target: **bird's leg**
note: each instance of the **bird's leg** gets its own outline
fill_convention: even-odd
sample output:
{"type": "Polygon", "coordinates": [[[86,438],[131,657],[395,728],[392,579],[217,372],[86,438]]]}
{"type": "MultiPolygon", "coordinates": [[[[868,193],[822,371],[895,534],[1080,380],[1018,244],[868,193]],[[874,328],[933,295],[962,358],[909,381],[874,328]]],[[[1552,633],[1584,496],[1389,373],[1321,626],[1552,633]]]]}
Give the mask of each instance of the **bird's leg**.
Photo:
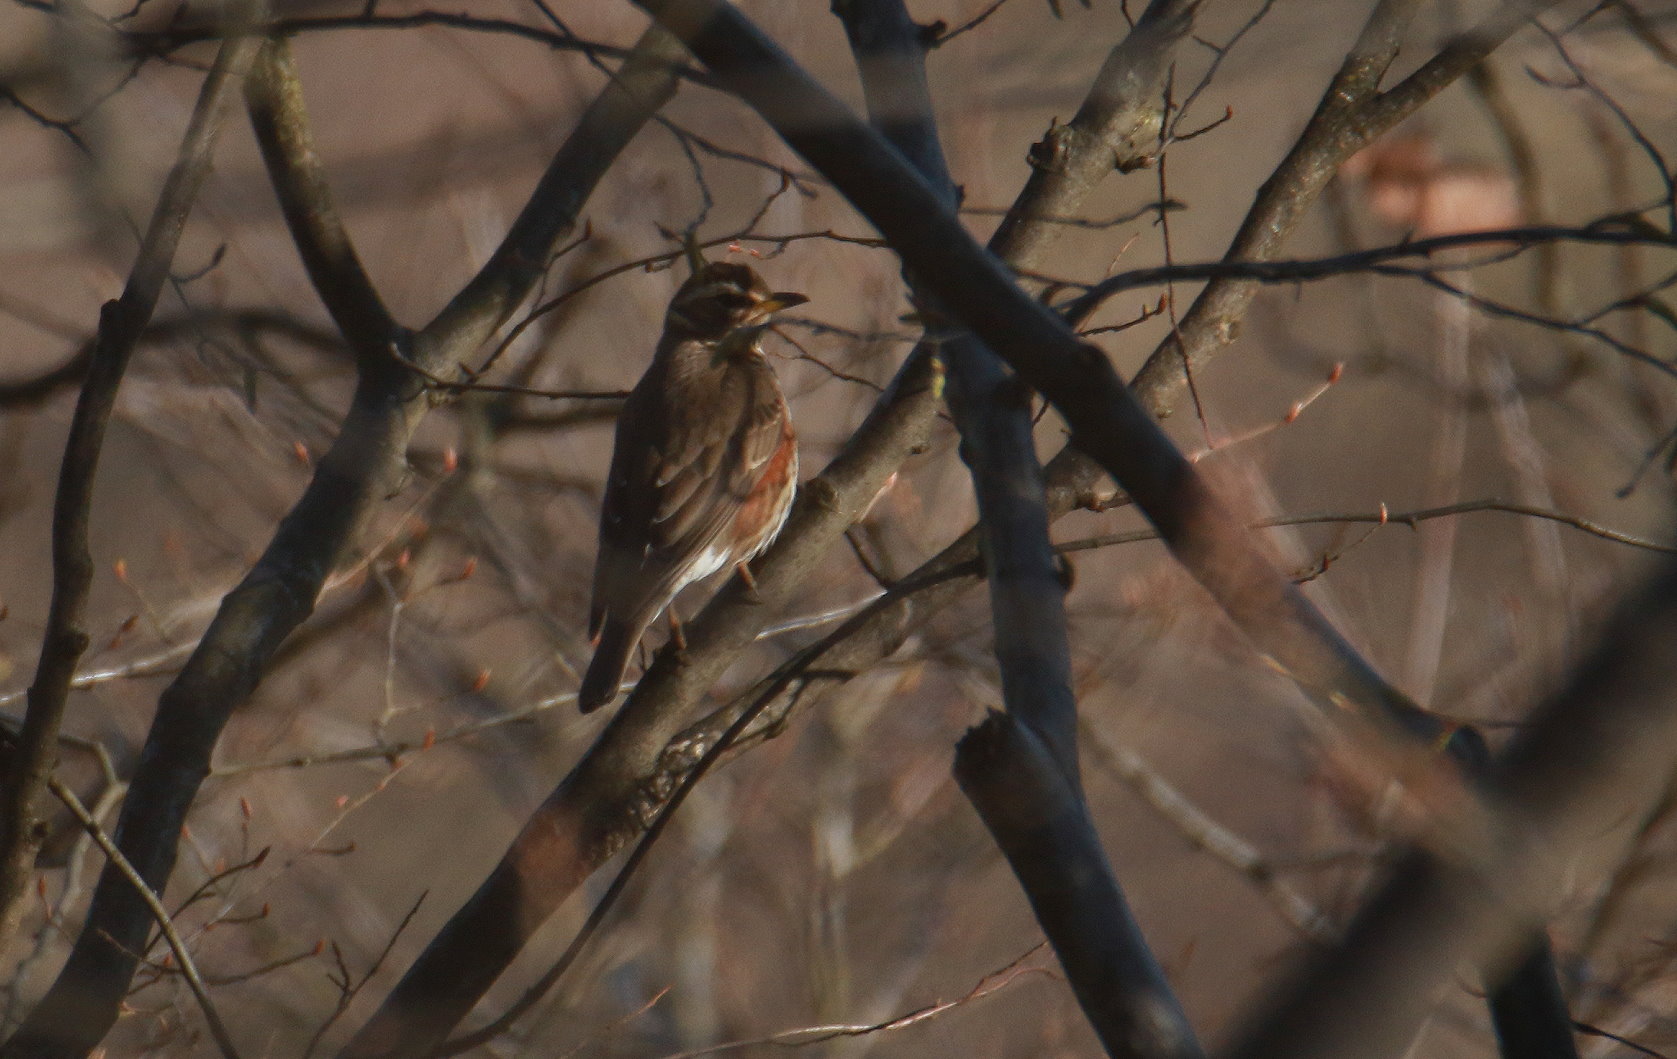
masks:
{"type": "Polygon", "coordinates": [[[681,621],[675,607],[672,603],[667,612],[670,631],[670,642],[676,652],[681,653],[686,651],[687,645],[681,621]]]}
{"type": "Polygon", "coordinates": [[[742,560],[736,563],[736,570],[740,578],[745,585],[751,602],[761,603],[762,599],[758,589],[757,581],[751,571],[747,562],[742,560]]]}

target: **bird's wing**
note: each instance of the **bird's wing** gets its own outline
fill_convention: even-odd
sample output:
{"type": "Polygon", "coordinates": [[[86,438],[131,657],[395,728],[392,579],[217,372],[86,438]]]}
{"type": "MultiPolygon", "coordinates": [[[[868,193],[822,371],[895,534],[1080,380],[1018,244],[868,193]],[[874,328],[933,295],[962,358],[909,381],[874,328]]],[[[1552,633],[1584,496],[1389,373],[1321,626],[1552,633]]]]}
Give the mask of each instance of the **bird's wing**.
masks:
{"type": "Polygon", "coordinates": [[[785,409],[768,364],[746,359],[676,387],[667,380],[644,380],[624,406],[604,501],[591,618],[591,634],[603,624],[607,606],[626,618],[648,609],[647,621],[687,577],[700,555],[720,541],[759,479],[783,437],[785,409]]]}

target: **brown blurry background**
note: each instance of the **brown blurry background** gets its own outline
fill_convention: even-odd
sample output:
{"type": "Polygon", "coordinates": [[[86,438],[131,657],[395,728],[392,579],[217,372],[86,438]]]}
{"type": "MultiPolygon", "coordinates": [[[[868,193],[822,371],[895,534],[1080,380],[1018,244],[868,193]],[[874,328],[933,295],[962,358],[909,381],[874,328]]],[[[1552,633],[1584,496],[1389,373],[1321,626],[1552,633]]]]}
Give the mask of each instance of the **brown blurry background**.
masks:
{"type": "MultiPolygon", "coordinates": [[[[424,896],[381,969],[324,1041],[341,1042],[494,863],[522,820],[599,729],[565,700],[586,660],[586,598],[612,405],[474,393],[428,417],[410,457],[415,472],[223,738],[168,893],[173,908],[218,871],[243,864],[180,917],[222,1010],[250,1055],[297,1055],[337,1003],[334,955],[361,976],[424,896]]],[[[998,700],[983,593],[925,623],[897,656],[699,786],[602,937],[541,1010],[481,1055],[665,1055],[817,1024],[874,1024],[968,992],[1042,940],[1016,883],[949,776],[954,740],[998,700]]],[[[1236,345],[1196,381],[1203,418],[1185,401],[1167,426],[1252,517],[1372,513],[1499,497],[1667,541],[1673,488],[1659,446],[1677,414],[1677,384],[1588,338],[1487,316],[1414,281],[1353,276],[1262,293],[1236,345]]],[[[1070,604],[1088,788],[1111,859],[1196,1028],[1213,1044],[1306,944],[1299,908],[1341,921],[1378,864],[1392,824],[1314,743],[1296,691],[1264,667],[1156,543],[1079,552],[1070,604]],[[1275,879],[1254,883],[1140,791],[1159,780],[1262,858],[1275,879]]],[[[129,772],[162,687],[295,499],[349,399],[354,367],[302,273],[244,121],[230,123],[148,341],[125,379],[95,493],[93,642],[66,726],[129,772]]],[[[603,75],[582,58],[508,36],[429,29],[302,33],[294,43],[320,150],[362,259],[400,320],[423,323],[488,255],[603,75]]],[[[50,577],[47,518],[76,384],[18,389],[73,356],[118,291],[210,53],[200,45],[123,83],[119,67],[99,73],[108,97],[76,130],[91,155],[15,106],[0,114],[0,709],[19,717],[42,633],[50,577]]],[[[1653,554],[1549,521],[1478,512],[1410,528],[1318,525],[1266,531],[1344,634],[1401,687],[1432,708],[1504,731],[1550,689],[1653,554]]],[[[1576,87],[1551,42],[1527,29],[1493,57],[1490,83],[1455,85],[1341,175],[1288,248],[1301,257],[1430,234],[1540,220],[1576,224],[1657,200],[1666,187],[1601,96],[1576,87]],[[1526,167],[1511,159],[1497,105],[1532,146],[1526,167]]],[[[1370,6],[1333,0],[1279,0],[1223,61],[1183,128],[1230,120],[1169,149],[1166,166],[1110,178],[1085,211],[1098,221],[1168,198],[1172,260],[1214,260],[1310,112],[1370,6]]],[[[673,247],[668,230],[728,235],[763,210],[759,234],[874,234],[740,104],[690,84],[663,114],[688,133],[768,165],[725,158],[649,125],[586,207],[591,237],[555,264],[546,294],[673,247]]],[[[1024,183],[1028,146],[1073,111],[1125,22],[1120,6],[1015,0],[929,57],[947,153],[980,236],[1024,183]]],[[[813,475],[861,419],[915,337],[894,257],[879,248],[810,238],[741,244],[773,285],[811,295],[771,343],[813,475]]],[[[1578,887],[1555,934],[1577,1017],[1659,1049],[1673,1046],[1673,835],[1657,820],[1610,888],[1578,887]]],[[[806,1047],[819,1056],[1094,1056],[1099,1049],[1045,949],[965,1003],[917,1024],[806,1047]]],[[[547,389],[627,389],[644,368],[680,271],[631,269],[573,298],[511,346],[494,380],[547,389]]],[[[1651,42],[1609,10],[1566,35],[1567,51],[1657,149],[1677,148],[1677,67],[1677,6],[1641,3],[1651,42]]],[[[905,573],[972,523],[971,487],[946,422],[855,532],[857,547],[889,575],[905,573]]],[[[1456,275],[1476,293],[1564,319],[1578,318],[1668,273],[1670,254],[1567,247],[1546,273],[1537,254],[1456,275]]],[[[52,979],[102,862],[66,838],[43,864],[44,898],[0,975],[14,1023],[52,979]]],[[[795,606],[717,693],[740,688],[826,628],[805,622],[878,592],[850,549],[836,549],[795,606]]],[[[106,1054],[209,1054],[185,988],[144,970],[106,1054]]],[[[823,3],[741,5],[836,92],[860,100],[842,31],[823,3]]],[[[1047,273],[1074,282],[1165,261],[1163,231],[1152,217],[1063,236],[1047,273]]],[[[1427,1028],[1417,1055],[1492,1055],[1478,984],[1465,975],[1427,1028]]],[[[50,68],[60,47],[41,11],[0,5],[0,71],[50,68]]],[[[497,1013],[553,960],[588,909],[571,901],[479,1008],[497,1013]]],[[[627,46],[645,23],[626,3],[554,5],[580,37],[627,46]]],[[[1665,360],[1674,353],[1669,311],[1608,315],[1602,329],[1665,360]]],[[[1097,339],[1127,376],[1169,329],[1162,316],[1097,339]]],[[[1417,56],[1491,5],[1429,2],[1412,32],[1417,56]]],[[[1212,0],[1195,32],[1221,45],[1259,10],[1250,0],[1212,0]]],[[[1143,526],[1121,509],[1061,520],[1060,541],[1143,526]]],[[[64,767],[87,797],[110,796],[86,747],[66,746],[64,767]]],[[[911,2],[916,19],[958,25],[989,6],[971,0],[911,2]]],[[[1190,43],[1175,73],[1178,99],[1207,72],[1214,51],[1190,43]]],[[[1095,324],[1117,325],[1158,303],[1157,290],[1115,299],[1095,324]]],[[[472,15],[543,24],[528,3],[472,4],[472,15]]],[[[22,95],[46,115],[65,116],[64,93],[48,83],[22,95]]],[[[1038,431],[1045,457],[1065,436],[1052,414],[1038,431]]],[[[1574,3],[1544,17],[1558,31],[1591,8],[1574,3]]]]}

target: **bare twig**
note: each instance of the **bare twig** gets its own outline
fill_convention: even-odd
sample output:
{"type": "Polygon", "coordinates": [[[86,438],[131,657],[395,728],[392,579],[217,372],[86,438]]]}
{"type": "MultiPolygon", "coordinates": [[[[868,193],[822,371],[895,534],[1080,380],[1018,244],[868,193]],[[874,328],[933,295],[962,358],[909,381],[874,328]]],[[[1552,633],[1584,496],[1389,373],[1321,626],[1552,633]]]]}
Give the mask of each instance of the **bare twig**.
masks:
{"type": "MultiPolygon", "coordinates": [[[[597,41],[585,40],[567,32],[550,30],[516,21],[467,13],[426,10],[397,14],[379,13],[370,9],[359,14],[284,18],[275,19],[269,30],[276,36],[289,37],[308,34],[374,30],[396,32],[432,27],[522,39],[555,51],[579,53],[594,59],[625,60],[633,54],[632,49],[597,41]]],[[[129,30],[122,35],[129,49],[136,58],[167,54],[192,44],[215,38],[216,30],[188,25],[177,25],[158,30],[129,30]]],[[[708,75],[672,60],[672,71],[682,79],[701,85],[710,84],[708,75]]]]}
{"type": "Polygon", "coordinates": [[[1139,754],[1113,742],[1091,724],[1081,726],[1094,761],[1107,768],[1172,825],[1188,841],[1245,877],[1296,930],[1315,943],[1326,944],[1339,939],[1338,927],[1295,887],[1277,877],[1277,865],[1249,842],[1219,823],[1156,772],[1139,754]]]}
{"type": "Polygon", "coordinates": [[[1434,279],[1437,271],[1460,271],[1500,261],[1529,248],[1572,242],[1593,245],[1644,246],[1677,249],[1677,237],[1646,224],[1617,216],[1581,226],[1545,225],[1452,234],[1313,259],[1225,260],[1214,262],[1176,264],[1124,271],[1090,286],[1087,291],[1061,306],[1064,313],[1072,322],[1083,320],[1106,298],[1132,289],[1188,281],[1248,281],[1259,284],[1289,284],[1361,273],[1434,279]],[[1452,260],[1437,266],[1392,266],[1390,262],[1410,258],[1429,259],[1453,250],[1502,244],[1514,244],[1484,262],[1452,260]]]}
{"type": "Polygon", "coordinates": [[[347,1010],[354,999],[385,963],[398,941],[417,914],[427,895],[423,890],[411,905],[382,948],[358,981],[353,979],[336,944],[332,944],[332,951],[338,966],[340,976],[336,981],[339,987],[339,996],[333,1010],[312,1035],[303,1053],[304,1059],[309,1059],[326,1033],[347,1010]]]}
{"type": "MultiPolygon", "coordinates": [[[[1481,512],[1500,512],[1557,523],[1603,539],[1641,549],[1663,553],[1677,553],[1677,546],[1628,533],[1564,512],[1491,498],[1485,498],[1428,508],[1400,511],[1353,512],[1274,517],[1249,523],[1252,528],[1290,527],[1320,524],[1358,524],[1415,526],[1430,520],[1481,512]]],[[[1097,535],[1063,543],[1058,547],[1065,552],[1073,552],[1119,544],[1159,539],[1155,531],[1136,531],[1127,533],[1097,535]]]]}
{"type": "Polygon", "coordinates": [[[1025,962],[1045,947],[1040,943],[1005,965],[985,975],[965,995],[953,1000],[935,1002],[883,1021],[862,1025],[812,1025],[781,1031],[765,1037],[750,1040],[732,1041],[664,1056],[659,1059],[700,1059],[707,1056],[766,1046],[789,1048],[810,1046],[841,1039],[871,1036],[907,1028],[938,1018],[952,1011],[994,994],[1033,974],[1048,974],[1047,969],[1024,966],[1025,962]]]}
{"type": "Polygon", "coordinates": [[[225,1059],[237,1059],[238,1054],[227,1028],[208,995],[207,988],[186,945],[174,927],[171,917],[155,893],[116,846],[73,791],[55,779],[49,779],[48,784],[52,792],[68,809],[104,853],[109,862],[144,903],[167,943],[210,1028],[218,1047],[225,1059]]]}

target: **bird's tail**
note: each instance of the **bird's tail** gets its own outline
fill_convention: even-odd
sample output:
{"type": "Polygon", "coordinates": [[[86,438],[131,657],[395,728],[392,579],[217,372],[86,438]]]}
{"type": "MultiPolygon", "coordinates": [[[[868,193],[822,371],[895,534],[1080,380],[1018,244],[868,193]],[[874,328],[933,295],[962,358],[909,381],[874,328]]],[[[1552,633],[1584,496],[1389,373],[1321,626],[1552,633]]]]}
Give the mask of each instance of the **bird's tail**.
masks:
{"type": "Polygon", "coordinates": [[[585,674],[578,693],[578,705],[585,714],[610,703],[617,695],[631,655],[644,632],[644,623],[628,623],[609,617],[604,624],[591,662],[585,674]]]}

